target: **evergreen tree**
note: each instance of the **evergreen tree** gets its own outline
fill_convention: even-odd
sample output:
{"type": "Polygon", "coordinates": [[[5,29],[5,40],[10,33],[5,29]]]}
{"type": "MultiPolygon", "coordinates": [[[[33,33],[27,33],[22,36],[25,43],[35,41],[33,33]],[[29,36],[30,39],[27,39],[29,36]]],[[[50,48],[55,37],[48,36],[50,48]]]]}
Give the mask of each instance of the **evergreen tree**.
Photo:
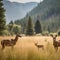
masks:
{"type": "Polygon", "coordinates": [[[29,19],[27,24],[26,35],[33,35],[34,34],[33,27],[32,21],[30,16],[29,15],[29,19]]]}
{"type": "Polygon", "coordinates": [[[15,23],[11,20],[9,24],[12,24],[15,23]]]}
{"type": "Polygon", "coordinates": [[[14,24],[12,20],[11,20],[9,24],[8,25],[10,34],[13,35],[13,26],[14,24]]]}
{"type": "Polygon", "coordinates": [[[36,34],[41,33],[42,33],[41,25],[39,20],[37,20],[35,24],[35,30],[36,34]]]}
{"type": "Polygon", "coordinates": [[[8,23],[9,29],[9,31],[12,32],[13,30],[13,25],[14,25],[13,21],[10,21],[9,25],[8,23]]]}
{"type": "Polygon", "coordinates": [[[47,29],[48,31],[50,34],[50,29],[49,25],[47,29]]]}
{"type": "Polygon", "coordinates": [[[3,35],[3,31],[5,30],[6,20],[5,21],[5,16],[4,13],[5,15],[5,10],[3,6],[3,0],[0,0],[0,35],[3,35]]]}

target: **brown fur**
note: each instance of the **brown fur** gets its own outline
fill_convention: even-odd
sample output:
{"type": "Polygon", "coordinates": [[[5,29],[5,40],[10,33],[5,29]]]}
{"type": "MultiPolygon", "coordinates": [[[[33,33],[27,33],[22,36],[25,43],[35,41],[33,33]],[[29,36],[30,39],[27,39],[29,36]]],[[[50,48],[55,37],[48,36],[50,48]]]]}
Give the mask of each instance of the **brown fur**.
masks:
{"type": "Polygon", "coordinates": [[[58,50],[58,47],[60,47],[60,41],[56,41],[56,39],[57,35],[53,36],[54,35],[51,35],[53,39],[53,45],[56,51],[58,50]]]}
{"type": "Polygon", "coordinates": [[[8,40],[10,39],[3,40],[1,41],[2,49],[4,49],[6,45],[7,46],[12,46],[16,45],[16,43],[18,39],[18,37],[21,37],[18,33],[15,38],[15,39],[8,40]]]}
{"type": "Polygon", "coordinates": [[[44,49],[44,45],[38,45],[38,43],[35,43],[35,46],[39,49],[40,48],[44,49]]]}

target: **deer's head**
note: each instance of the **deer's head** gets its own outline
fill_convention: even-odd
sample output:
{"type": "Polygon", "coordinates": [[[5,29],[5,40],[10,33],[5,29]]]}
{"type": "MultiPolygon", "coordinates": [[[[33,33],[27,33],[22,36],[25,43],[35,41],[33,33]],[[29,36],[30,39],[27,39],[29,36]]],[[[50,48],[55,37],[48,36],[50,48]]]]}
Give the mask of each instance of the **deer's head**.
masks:
{"type": "Polygon", "coordinates": [[[51,35],[51,37],[54,39],[52,40],[56,40],[57,35],[51,35]]]}
{"type": "Polygon", "coordinates": [[[35,45],[39,44],[37,43],[36,41],[35,45]]]}
{"type": "Polygon", "coordinates": [[[19,34],[15,35],[18,37],[23,37],[19,34]]]}

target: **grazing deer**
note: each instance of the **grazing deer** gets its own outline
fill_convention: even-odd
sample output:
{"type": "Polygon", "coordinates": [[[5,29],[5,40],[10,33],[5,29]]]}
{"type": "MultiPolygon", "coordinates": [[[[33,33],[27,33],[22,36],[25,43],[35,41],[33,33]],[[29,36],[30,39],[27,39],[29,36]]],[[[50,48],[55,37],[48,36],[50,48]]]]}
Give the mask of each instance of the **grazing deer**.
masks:
{"type": "Polygon", "coordinates": [[[38,45],[38,43],[35,43],[35,45],[38,49],[41,48],[44,50],[44,45],[38,45]]]}
{"type": "Polygon", "coordinates": [[[15,39],[8,40],[10,39],[3,40],[1,41],[2,49],[4,49],[6,45],[7,46],[12,46],[13,48],[14,44],[15,46],[18,39],[18,37],[23,37],[18,34],[17,34],[15,38],[15,39]]]}
{"type": "Polygon", "coordinates": [[[56,51],[58,50],[58,47],[60,47],[60,41],[56,41],[56,39],[57,35],[53,36],[54,35],[51,35],[53,39],[53,45],[56,51]]]}

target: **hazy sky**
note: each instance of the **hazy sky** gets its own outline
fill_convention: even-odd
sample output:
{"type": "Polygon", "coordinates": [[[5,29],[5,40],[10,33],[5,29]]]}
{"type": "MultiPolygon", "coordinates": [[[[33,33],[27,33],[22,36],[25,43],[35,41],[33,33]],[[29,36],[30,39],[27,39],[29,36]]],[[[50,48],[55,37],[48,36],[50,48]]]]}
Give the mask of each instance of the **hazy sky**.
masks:
{"type": "Polygon", "coordinates": [[[10,0],[8,1],[15,2],[19,2],[23,3],[30,2],[39,2],[43,0],[10,0]]]}

